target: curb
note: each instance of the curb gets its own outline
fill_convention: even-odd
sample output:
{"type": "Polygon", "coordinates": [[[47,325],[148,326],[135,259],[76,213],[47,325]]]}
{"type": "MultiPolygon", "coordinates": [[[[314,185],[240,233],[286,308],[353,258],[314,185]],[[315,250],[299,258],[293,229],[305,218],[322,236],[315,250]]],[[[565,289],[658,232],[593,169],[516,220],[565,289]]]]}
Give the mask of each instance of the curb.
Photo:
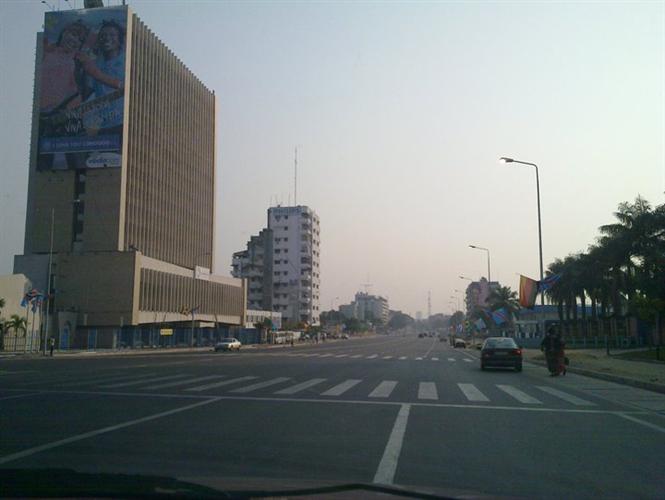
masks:
{"type": "MultiPolygon", "coordinates": [[[[663,394],[665,394],[665,386],[660,384],[656,384],[637,380],[620,376],[579,368],[574,368],[568,367],[565,371],[576,374],[630,386],[663,394]]],[[[539,361],[529,360],[529,363],[545,367],[547,365],[539,361]]]]}

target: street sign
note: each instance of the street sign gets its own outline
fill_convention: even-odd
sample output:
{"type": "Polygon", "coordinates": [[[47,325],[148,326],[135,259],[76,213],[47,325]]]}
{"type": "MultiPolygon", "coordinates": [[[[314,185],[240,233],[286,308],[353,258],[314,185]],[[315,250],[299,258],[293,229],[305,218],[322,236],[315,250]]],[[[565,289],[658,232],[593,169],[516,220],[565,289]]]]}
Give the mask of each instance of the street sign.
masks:
{"type": "Polygon", "coordinates": [[[173,335],[173,329],[168,328],[162,328],[164,329],[160,329],[160,336],[169,336],[173,335]]]}

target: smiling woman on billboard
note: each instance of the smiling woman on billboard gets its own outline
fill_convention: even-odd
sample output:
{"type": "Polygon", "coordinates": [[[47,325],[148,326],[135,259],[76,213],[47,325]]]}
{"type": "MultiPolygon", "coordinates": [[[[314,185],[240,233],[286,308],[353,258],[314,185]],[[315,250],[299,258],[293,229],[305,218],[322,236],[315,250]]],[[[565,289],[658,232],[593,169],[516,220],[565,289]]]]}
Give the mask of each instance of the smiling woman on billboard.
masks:
{"type": "Polygon", "coordinates": [[[121,167],[122,130],[123,126],[127,9],[123,7],[73,11],[47,12],[45,20],[44,45],[41,74],[40,117],[38,170],[121,167]]]}

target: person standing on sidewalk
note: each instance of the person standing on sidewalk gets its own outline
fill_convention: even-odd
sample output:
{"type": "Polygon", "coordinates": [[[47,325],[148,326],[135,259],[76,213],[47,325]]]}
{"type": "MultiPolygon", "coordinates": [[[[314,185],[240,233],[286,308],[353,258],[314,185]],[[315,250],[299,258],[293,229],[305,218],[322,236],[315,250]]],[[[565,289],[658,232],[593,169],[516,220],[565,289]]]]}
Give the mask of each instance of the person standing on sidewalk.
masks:
{"type": "Polygon", "coordinates": [[[565,364],[565,351],[564,353],[565,344],[558,333],[555,331],[554,327],[550,327],[547,332],[546,336],[541,343],[541,350],[544,351],[547,363],[548,370],[550,371],[551,376],[557,376],[563,373],[565,375],[566,371],[565,364]]]}
{"type": "Polygon", "coordinates": [[[48,344],[50,351],[50,356],[53,357],[54,348],[55,346],[55,339],[54,337],[50,337],[48,343],[48,344]]]}

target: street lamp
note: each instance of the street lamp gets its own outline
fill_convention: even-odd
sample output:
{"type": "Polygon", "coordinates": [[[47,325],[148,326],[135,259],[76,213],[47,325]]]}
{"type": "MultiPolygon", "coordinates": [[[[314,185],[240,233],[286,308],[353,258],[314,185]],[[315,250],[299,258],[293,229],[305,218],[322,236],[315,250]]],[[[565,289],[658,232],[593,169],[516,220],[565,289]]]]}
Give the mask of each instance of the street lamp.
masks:
{"type": "MultiPolygon", "coordinates": [[[[193,305],[191,311],[192,318],[191,321],[191,335],[190,346],[193,346],[194,342],[195,324],[195,309],[198,307],[193,305]]],[[[196,276],[196,272],[197,262],[199,257],[209,256],[212,254],[209,252],[198,253],[194,258],[193,263],[193,278],[195,284],[196,276]]],[[[196,301],[196,296],[194,299],[194,304],[196,301]]],[[[196,342],[200,344],[200,337],[198,342],[196,342]]]]}
{"type": "MultiPolygon", "coordinates": [[[[50,212],[50,233],[49,252],[46,297],[46,315],[44,329],[43,351],[43,355],[46,356],[47,344],[49,332],[50,303],[51,289],[51,280],[53,256],[54,232],[54,228],[55,208],[52,207],[50,212]]],[[[76,206],[81,203],[81,199],[74,199],[71,203],[76,206]]]]}
{"type": "MultiPolygon", "coordinates": [[[[539,252],[540,266],[540,281],[543,282],[543,261],[542,238],[541,211],[539,181],[539,173],[538,166],[533,163],[521,161],[506,157],[502,157],[499,161],[503,163],[515,163],[535,167],[536,179],[537,202],[538,222],[539,252]]],[[[545,315],[544,306],[544,292],[541,290],[541,304],[542,310],[541,317],[543,332],[544,334],[544,313],[545,315]]]]}
{"type": "Polygon", "coordinates": [[[490,261],[490,253],[489,249],[482,247],[481,247],[474,245],[469,245],[470,248],[475,249],[482,250],[487,252],[487,258],[488,278],[487,276],[488,282],[491,282],[490,261]]]}

